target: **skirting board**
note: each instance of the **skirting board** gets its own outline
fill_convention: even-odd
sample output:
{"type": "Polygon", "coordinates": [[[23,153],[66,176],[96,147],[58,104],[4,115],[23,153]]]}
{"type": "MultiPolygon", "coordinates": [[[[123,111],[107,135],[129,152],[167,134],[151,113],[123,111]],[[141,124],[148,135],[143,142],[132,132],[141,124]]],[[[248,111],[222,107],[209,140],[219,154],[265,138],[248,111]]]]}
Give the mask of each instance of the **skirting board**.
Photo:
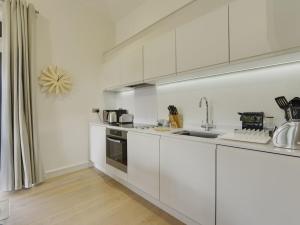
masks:
{"type": "Polygon", "coordinates": [[[52,170],[49,170],[45,172],[46,176],[47,179],[63,175],[74,172],[84,169],[92,167],[92,164],[89,162],[83,162],[83,163],[71,165],[52,170]]]}

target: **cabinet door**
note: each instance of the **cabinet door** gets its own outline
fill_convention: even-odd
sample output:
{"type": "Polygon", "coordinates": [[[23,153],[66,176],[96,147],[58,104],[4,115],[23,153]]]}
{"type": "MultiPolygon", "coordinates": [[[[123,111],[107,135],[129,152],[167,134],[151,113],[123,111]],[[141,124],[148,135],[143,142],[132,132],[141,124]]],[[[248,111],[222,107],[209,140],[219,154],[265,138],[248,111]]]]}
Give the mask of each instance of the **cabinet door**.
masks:
{"type": "Polygon", "coordinates": [[[130,46],[121,51],[121,84],[124,85],[136,83],[144,81],[143,80],[143,47],[141,46],[130,46]]]}
{"type": "Polygon", "coordinates": [[[103,76],[106,78],[102,81],[106,83],[104,83],[104,87],[108,89],[110,88],[117,87],[121,84],[121,59],[120,55],[115,55],[106,60],[103,66],[103,76]]]}
{"type": "Polygon", "coordinates": [[[182,213],[192,219],[203,225],[215,225],[215,156],[216,146],[211,144],[206,144],[198,142],[189,141],[163,137],[162,136],[160,144],[160,201],[172,208],[182,213]]]}
{"type": "Polygon", "coordinates": [[[176,69],[175,46],[175,31],[171,31],[161,35],[148,42],[144,45],[144,79],[148,79],[174,74],[176,73],[176,69]]]}
{"type": "Polygon", "coordinates": [[[228,30],[228,6],[216,9],[207,14],[200,17],[195,20],[180,27],[176,30],[177,62],[178,72],[180,72],[213,65],[218,64],[229,62],[228,30]]]}
{"type": "Polygon", "coordinates": [[[142,134],[132,133],[128,133],[128,137],[127,141],[128,145],[128,182],[141,190],[155,198],[159,199],[159,141],[160,137],[155,135],[142,134]]]}
{"type": "Polygon", "coordinates": [[[106,164],[106,128],[101,126],[91,124],[89,130],[90,128],[89,137],[90,157],[90,161],[93,163],[94,167],[104,172],[105,172],[106,164]]]}
{"type": "Polygon", "coordinates": [[[300,15],[300,1],[296,0],[237,0],[230,3],[230,36],[231,60],[235,60],[264,54],[300,46],[300,31],[299,27],[300,15]]]}
{"type": "Polygon", "coordinates": [[[299,207],[300,197],[299,193],[300,187],[300,182],[299,178],[300,170],[300,158],[279,155],[248,150],[238,149],[226,147],[218,147],[217,154],[217,225],[298,225],[300,220],[299,207]]]}

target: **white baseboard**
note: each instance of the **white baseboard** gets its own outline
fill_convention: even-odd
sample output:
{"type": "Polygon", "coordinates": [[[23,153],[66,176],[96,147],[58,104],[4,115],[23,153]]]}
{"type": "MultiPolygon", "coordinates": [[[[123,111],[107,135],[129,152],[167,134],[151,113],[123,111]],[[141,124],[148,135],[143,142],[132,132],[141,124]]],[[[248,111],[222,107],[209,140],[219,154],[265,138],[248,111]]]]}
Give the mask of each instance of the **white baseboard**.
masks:
{"type": "Polygon", "coordinates": [[[82,162],[84,163],[76,164],[75,164],[59,168],[53,170],[49,170],[45,172],[46,176],[46,180],[47,179],[63,175],[74,172],[91,167],[93,165],[89,162],[82,162]]]}

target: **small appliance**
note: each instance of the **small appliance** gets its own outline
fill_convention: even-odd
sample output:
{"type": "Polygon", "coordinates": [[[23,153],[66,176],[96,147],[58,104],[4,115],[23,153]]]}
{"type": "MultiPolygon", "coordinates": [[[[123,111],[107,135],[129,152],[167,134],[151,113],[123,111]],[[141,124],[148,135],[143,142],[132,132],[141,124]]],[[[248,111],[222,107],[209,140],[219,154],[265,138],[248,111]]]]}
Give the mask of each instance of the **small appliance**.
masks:
{"type": "Polygon", "coordinates": [[[284,148],[296,150],[300,150],[300,98],[297,97],[288,102],[284,96],[279,97],[275,98],[275,100],[279,106],[279,107],[285,111],[285,119],[288,121],[285,123],[277,129],[275,130],[273,138],[273,142],[274,146],[284,148]]]}
{"type": "Polygon", "coordinates": [[[117,123],[118,122],[117,117],[117,113],[113,111],[109,113],[108,116],[108,123],[113,124],[113,123],[117,123]]]}
{"type": "Polygon", "coordinates": [[[287,122],[278,128],[275,132],[273,138],[273,142],[276,147],[286,148],[289,149],[300,150],[300,120],[293,120],[288,122],[287,122]]]}
{"type": "Polygon", "coordinates": [[[242,129],[251,130],[263,130],[264,126],[264,113],[262,112],[245,112],[243,113],[237,113],[241,116],[240,119],[242,122],[242,129]]]}
{"type": "Polygon", "coordinates": [[[103,121],[104,123],[108,123],[112,124],[119,123],[119,121],[120,117],[124,114],[127,114],[128,112],[127,110],[123,109],[119,109],[115,110],[103,110],[103,121]]]}
{"type": "Polygon", "coordinates": [[[124,114],[120,116],[119,121],[120,124],[129,124],[133,123],[134,119],[134,115],[130,114],[124,114]]]}

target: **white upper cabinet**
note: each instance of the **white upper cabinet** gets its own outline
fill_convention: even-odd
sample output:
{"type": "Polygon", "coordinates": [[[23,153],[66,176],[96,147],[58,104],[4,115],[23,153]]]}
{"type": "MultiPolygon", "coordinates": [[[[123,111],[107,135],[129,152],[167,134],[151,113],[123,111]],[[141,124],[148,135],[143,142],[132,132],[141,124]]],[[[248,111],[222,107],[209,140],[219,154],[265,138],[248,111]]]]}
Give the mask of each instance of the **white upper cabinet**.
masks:
{"type": "Polygon", "coordinates": [[[118,86],[122,85],[121,84],[121,59],[120,55],[115,55],[107,59],[103,65],[103,75],[105,79],[103,79],[104,84],[105,88],[110,88],[118,86]]]}
{"type": "Polygon", "coordinates": [[[177,66],[178,72],[186,71],[194,69],[229,62],[228,31],[228,7],[227,5],[214,10],[176,29],[177,60],[177,66]]]}
{"type": "Polygon", "coordinates": [[[299,196],[300,184],[299,176],[300,172],[300,158],[280,155],[227,147],[218,147],[217,156],[217,225],[299,225],[300,217],[299,210],[300,194],[299,196]]]}
{"type": "Polygon", "coordinates": [[[175,34],[175,30],[167,32],[145,43],[144,48],[144,78],[145,80],[162,76],[174,74],[176,73],[176,65],[175,34]]]}
{"type": "Polygon", "coordinates": [[[127,137],[128,139],[128,182],[144,192],[148,194],[157,199],[159,199],[159,144],[160,136],[146,134],[142,134],[129,132],[127,137]]]}
{"type": "Polygon", "coordinates": [[[184,140],[176,138],[172,138],[162,137],[160,143],[160,201],[172,208],[178,211],[202,225],[215,225],[215,159],[216,145],[184,140]]]}
{"type": "Polygon", "coordinates": [[[299,27],[300,15],[300,0],[237,0],[230,3],[229,13],[230,17],[230,36],[231,60],[236,60],[261,55],[295,47],[300,45],[300,31],[299,27]]]}
{"type": "Polygon", "coordinates": [[[124,85],[137,83],[143,81],[143,47],[141,46],[129,46],[127,47],[121,51],[121,84],[124,85]]]}

